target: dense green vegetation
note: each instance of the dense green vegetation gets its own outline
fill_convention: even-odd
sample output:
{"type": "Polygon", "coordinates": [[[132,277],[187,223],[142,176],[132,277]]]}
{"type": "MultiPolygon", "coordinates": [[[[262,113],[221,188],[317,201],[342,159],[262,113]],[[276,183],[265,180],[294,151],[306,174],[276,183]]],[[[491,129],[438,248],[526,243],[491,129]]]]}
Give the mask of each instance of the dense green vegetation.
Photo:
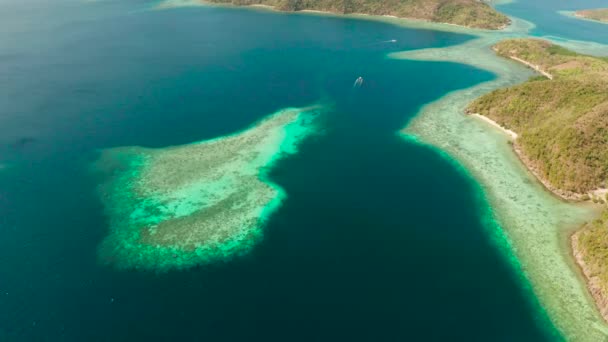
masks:
{"type": "Polygon", "coordinates": [[[606,243],[608,240],[608,211],[605,211],[600,218],[586,225],[586,229],[582,230],[579,234],[579,246],[586,252],[583,257],[585,262],[592,272],[594,274],[600,277],[603,283],[608,284],[608,244],[606,243]]]}
{"type": "Polygon", "coordinates": [[[608,175],[608,61],[602,58],[581,55],[545,41],[532,39],[505,40],[494,47],[499,55],[510,58],[515,57],[526,61],[553,76],[552,80],[542,77],[536,77],[523,84],[508,88],[497,90],[478,99],[470,105],[468,111],[485,115],[507,128],[520,134],[515,145],[527,158],[532,168],[554,188],[576,193],[583,193],[606,186],[608,175]]]}
{"type": "MultiPolygon", "coordinates": [[[[581,55],[546,41],[531,39],[515,39],[501,42],[493,47],[498,54],[507,58],[516,58],[553,77],[534,77],[523,84],[492,92],[476,100],[469,106],[468,111],[485,115],[507,128],[515,130],[519,135],[514,144],[529,166],[554,189],[581,194],[581,199],[604,205],[608,195],[588,194],[591,190],[606,187],[608,175],[608,59],[581,55]]],[[[608,319],[608,210],[605,210],[600,218],[588,224],[573,237],[574,252],[589,281],[589,287],[603,316],[608,319]]]]}
{"type": "Polygon", "coordinates": [[[581,10],[576,12],[575,15],[581,17],[589,19],[603,22],[608,23],[608,8],[599,8],[601,9],[597,9],[581,10]]]}
{"type": "Polygon", "coordinates": [[[578,241],[574,243],[575,249],[575,253],[581,253],[578,256],[582,261],[581,265],[585,274],[588,279],[591,292],[596,301],[603,316],[608,319],[608,210],[606,210],[600,218],[588,224],[575,235],[578,241]]]}
{"type": "Polygon", "coordinates": [[[499,29],[509,24],[509,19],[496,11],[483,1],[475,0],[206,0],[215,3],[229,3],[235,5],[253,5],[258,4],[272,6],[280,10],[286,11],[317,10],[343,14],[356,13],[376,15],[390,15],[400,17],[421,19],[454,24],[471,27],[491,29],[499,29]]]}

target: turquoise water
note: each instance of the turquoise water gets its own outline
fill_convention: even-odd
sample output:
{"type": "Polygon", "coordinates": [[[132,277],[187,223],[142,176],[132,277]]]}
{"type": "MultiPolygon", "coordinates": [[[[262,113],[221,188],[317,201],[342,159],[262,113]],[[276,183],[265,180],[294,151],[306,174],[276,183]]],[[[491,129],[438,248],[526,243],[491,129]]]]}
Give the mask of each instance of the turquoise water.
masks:
{"type": "Polygon", "coordinates": [[[522,283],[488,236],[484,220],[490,210],[473,180],[435,150],[402,139],[394,133],[407,124],[421,106],[449,92],[494,79],[490,73],[460,64],[387,59],[390,52],[461,44],[472,37],[458,34],[400,28],[376,22],[212,8],[190,8],[148,12],[145,2],[27,2],[7,2],[0,19],[8,28],[0,33],[0,87],[0,164],[10,166],[0,170],[0,341],[132,341],[136,340],[281,341],[340,340],[363,341],[405,340],[534,341],[552,339],[553,330],[527,297],[522,283]],[[98,262],[97,247],[107,234],[108,220],[96,189],[108,179],[89,170],[104,149],[135,145],[158,148],[214,138],[233,133],[282,108],[304,106],[321,101],[329,109],[320,120],[324,132],[302,143],[297,154],[281,160],[268,174],[288,197],[266,225],[263,238],[248,255],[187,271],[166,273],[119,271],[98,262]],[[351,86],[359,75],[366,80],[360,89],[351,86]]]}
{"type": "Polygon", "coordinates": [[[100,258],[104,263],[121,269],[163,272],[189,269],[193,267],[228,260],[236,256],[247,254],[263,234],[264,223],[270,219],[286,197],[284,190],[266,175],[277,161],[297,152],[297,148],[301,141],[314,134],[320,107],[284,109],[267,117],[244,130],[221,138],[161,149],[147,149],[130,147],[107,150],[94,167],[109,176],[109,181],[100,187],[100,197],[104,203],[110,224],[110,233],[100,247],[100,258]]]}
{"type": "Polygon", "coordinates": [[[608,3],[604,0],[579,0],[575,1],[563,0],[516,0],[511,3],[498,6],[499,10],[509,15],[533,22],[536,27],[529,33],[536,36],[548,36],[563,40],[567,39],[572,40],[589,41],[604,44],[608,44],[608,28],[605,24],[588,21],[566,16],[558,12],[563,11],[574,11],[582,9],[603,8],[608,7],[608,3]]]}

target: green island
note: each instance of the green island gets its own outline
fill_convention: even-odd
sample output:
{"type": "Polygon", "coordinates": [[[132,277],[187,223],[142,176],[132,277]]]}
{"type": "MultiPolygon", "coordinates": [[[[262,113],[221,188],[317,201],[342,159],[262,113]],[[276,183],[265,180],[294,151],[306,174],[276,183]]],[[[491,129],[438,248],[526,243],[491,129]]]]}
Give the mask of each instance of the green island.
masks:
{"type": "Polygon", "coordinates": [[[360,14],[393,16],[403,18],[418,19],[435,22],[447,23],[474,28],[501,30],[511,22],[508,17],[498,12],[484,1],[474,0],[390,0],[386,1],[372,0],[249,0],[205,0],[205,2],[227,4],[242,6],[260,5],[272,7],[282,11],[301,11],[308,10],[328,12],[342,14],[360,14]]]}
{"type": "Polygon", "coordinates": [[[514,149],[522,161],[548,189],[564,199],[591,201],[603,207],[604,211],[599,219],[585,225],[571,237],[573,253],[587,279],[587,283],[603,317],[608,321],[608,210],[604,206],[608,199],[607,181],[608,177],[608,58],[595,57],[579,54],[546,41],[535,39],[511,39],[496,44],[493,48],[498,55],[518,61],[538,71],[540,76],[533,77],[525,83],[493,91],[479,98],[469,105],[467,112],[485,116],[504,128],[517,132],[517,138],[513,143],[514,149]]]}
{"type": "Polygon", "coordinates": [[[313,132],[317,109],[312,107],[303,109],[285,109],[272,115],[240,133],[202,142],[160,149],[137,147],[124,147],[104,150],[94,169],[110,175],[99,191],[109,219],[110,233],[98,248],[101,261],[121,269],[136,269],[163,272],[173,269],[182,269],[227,259],[247,252],[260,240],[264,223],[280,204],[286,195],[282,189],[267,178],[267,171],[279,158],[296,152],[297,144],[313,132]]]}
{"type": "Polygon", "coordinates": [[[606,23],[608,23],[608,8],[600,8],[596,9],[581,10],[574,12],[574,16],[582,18],[601,22],[606,23]]]}
{"type": "Polygon", "coordinates": [[[534,77],[523,84],[494,91],[474,101],[469,107],[467,112],[483,114],[507,129],[517,132],[518,138],[514,144],[516,150],[530,169],[534,171],[547,187],[564,197],[572,199],[586,199],[605,188],[608,175],[608,143],[606,135],[608,131],[608,60],[579,54],[545,41],[532,39],[519,39],[500,42],[493,48],[499,55],[525,64],[539,71],[541,76],[534,77]]]}

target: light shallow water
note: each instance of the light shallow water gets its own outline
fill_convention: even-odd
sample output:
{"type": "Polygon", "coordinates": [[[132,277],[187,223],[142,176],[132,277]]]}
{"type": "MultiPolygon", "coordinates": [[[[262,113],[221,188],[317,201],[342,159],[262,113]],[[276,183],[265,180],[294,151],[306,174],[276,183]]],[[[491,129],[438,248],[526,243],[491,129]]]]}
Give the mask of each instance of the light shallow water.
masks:
{"type": "Polygon", "coordinates": [[[109,182],[100,186],[100,194],[109,217],[110,233],[100,247],[100,257],[103,262],[121,269],[163,272],[223,261],[248,252],[261,239],[264,224],[277,209],[285,198],[284,190],[269,180],[266,174],[279,159],[297,152],[297,145],[314,131],[315,108],[305,109],[292,108],[281,110],[239,133],[207,141],[161,149],[146,149],[139,147],[124,147],[107,150],[95,164],[95,169],[110,175],[109,182]]]}

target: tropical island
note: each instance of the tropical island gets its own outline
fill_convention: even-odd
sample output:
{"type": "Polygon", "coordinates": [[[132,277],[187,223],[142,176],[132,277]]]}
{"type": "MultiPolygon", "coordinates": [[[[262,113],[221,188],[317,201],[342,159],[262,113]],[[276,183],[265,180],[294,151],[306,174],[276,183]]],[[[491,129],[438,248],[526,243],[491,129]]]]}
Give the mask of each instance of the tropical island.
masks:
{"type": "Polygon", "coordinates": [[[574,12],[574,16],[577,17],[595,21],[606,23],[608,23],[608,8],[601,8],[597,9],[593,9],[581,10],[574,12]]]}
{"type": "Polygon", "coordinates": [[[391,16],[405,18],[452,24],[474,28],[499,30],[505,27],[511,22],[508,17],[498,12],[484,1],[474,0],[413,0],[403,1],[393,0],[387,1],[367,0],[238,0],[208,0],[204,2],[244,6],[259,5],[268,6],[283,11],[320,11],[341,14],[361,14],[391,16]]]}
{"type": "MultiPolygon", "coordinates": [[[[494,91],[479,98],[469,105],[467,112],[485,116],[504,128],[517,132],[517,138],[513,143],[514,150],[523,162],[550,191],[567,200],[591,201],[602,206],[608,201],[607,181],[608,177],[608,58],[604,58],[582,55],[546,41],[535,39],[513,39],[500,42],[493,48],[498,55],[518,61],[538,71],[541,76],[534,77],[522,84],[494,91]]],[[[599,219],[587,224],[572,236],[571,241],[574,255],[587,279],[588,286],[604,318],[608,321],[608,211],[604,206],[604,212],[599,219]]]]}

